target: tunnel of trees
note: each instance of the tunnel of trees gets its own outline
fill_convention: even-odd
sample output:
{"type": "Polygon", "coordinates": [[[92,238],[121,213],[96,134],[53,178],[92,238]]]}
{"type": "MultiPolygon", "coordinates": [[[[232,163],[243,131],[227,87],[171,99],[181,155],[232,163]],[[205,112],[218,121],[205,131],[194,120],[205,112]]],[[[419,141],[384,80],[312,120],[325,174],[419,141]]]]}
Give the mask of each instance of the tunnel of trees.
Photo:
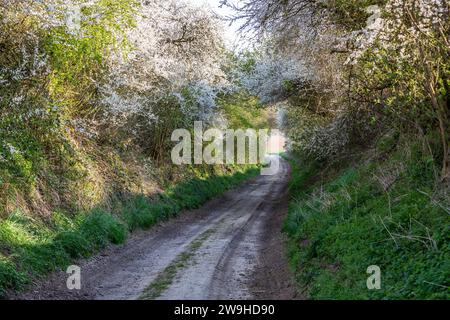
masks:
{"type": "MultiPolygon", "coordinates": [[[[139,207],[145,199],[163,198],[157,210],[165,217],[185,206],[165,193],[176,185],[246,170],[235,166],[173,166],[170,161],[171,133],[176,128],[193,128],[193,121],[203,121],[206,126],[224,128],[280,128],[286,136],[293,173],[291,189],[292,205],[285,228],[291,240],[289,252],[295,276],[311,297],[410,298],[448,297],[449,262],[449,226],[450,134],[450,3],[446,0],[222,0],[235,13],[224,21],[209,8],[175,0],[0,0],[0,294],[27,283],[36,274],[46,274],[77,256],[91,254],[107,241],[122,242],[122,227],[130,229],[153,224],[157,219],[129,218],[130,206],[139,207]],[[354,276],[355,268],[371,264],[367,255],[381,263],[391,261],[387,279],[391,284],[381,291],[365,293],[354,276]],[[222,31],[224,23],[241,23],[241,34],[248,46],[233,51],[224,42],[222,31]],[[107,228],[98,243],[84,243],[81,238],[102,222],[107,228]],[[366,231],[374,235],[364,241],[366,231]],[[351,290],[340,288],[345,282],[351,290]]],[[[180,193],[196,187],[188,184],[180,193]]]]}

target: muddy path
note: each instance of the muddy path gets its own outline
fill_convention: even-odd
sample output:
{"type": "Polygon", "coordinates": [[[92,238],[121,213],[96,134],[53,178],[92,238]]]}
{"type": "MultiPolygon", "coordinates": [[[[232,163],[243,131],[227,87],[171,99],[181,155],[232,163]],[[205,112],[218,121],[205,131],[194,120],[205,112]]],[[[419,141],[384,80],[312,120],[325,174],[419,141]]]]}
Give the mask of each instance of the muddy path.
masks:
{"type": "Polygon", "coordinates": [[[207,203],[199,209],[182,213],[180,217],[159,225],[151,230],[134,233],[124,245],[116,246],[111,245],[97,256],[76,262],[81,268],[81,290],[68,290],[66,286],[67,274],[61,271],[53,274],[43,282],[37,283],[24,293],[10,298],[27,299],[290,299],[297,298],[284,253],[283,236],[281,232],[282,223],[287,211],[287,183],[289,179],[289,165],[281,159],[279,173],[272,176],[259,176],[207,203]]]}

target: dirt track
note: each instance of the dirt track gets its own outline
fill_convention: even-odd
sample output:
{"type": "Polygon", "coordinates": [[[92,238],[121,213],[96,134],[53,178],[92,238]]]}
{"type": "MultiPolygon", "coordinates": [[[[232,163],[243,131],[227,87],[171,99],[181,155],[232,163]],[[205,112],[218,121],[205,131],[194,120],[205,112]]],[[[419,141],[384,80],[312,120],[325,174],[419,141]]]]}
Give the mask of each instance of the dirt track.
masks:
{"type": "Polygon", "coordinates": [[[209,202],[199,209],[184,213],[178,218],[160,225],[149,231],[135,233],[125,245],[109,247],[100,254],[90,259],[76,262],[81,268],[82,289],[71,291],[66,288],[66,280],[68,275],[63,272],[54,273],[46,281],[36,284],[26,293],[10,298],[29,299],[250,299],[291,299],[296,298],[295,290],[285,261],[283,239],[281,232],[282,222],[287,210],[287,184],[289,173],[289,168],[286,162],[281,159],[279,174],[272,176],[258,176],[240,187],[226,193],[222,196],[209,202]]]}

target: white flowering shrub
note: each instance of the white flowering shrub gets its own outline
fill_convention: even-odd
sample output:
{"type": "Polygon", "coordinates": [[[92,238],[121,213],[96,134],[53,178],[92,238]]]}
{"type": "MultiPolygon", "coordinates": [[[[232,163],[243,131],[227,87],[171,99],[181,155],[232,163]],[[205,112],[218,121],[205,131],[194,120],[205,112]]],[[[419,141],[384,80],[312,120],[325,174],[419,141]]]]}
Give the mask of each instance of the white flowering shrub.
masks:
{"type": "MultiPolygon", "coordinates": [[[[226,83],[222,69],[224,49],[220,33],[220,24],[211,11],[206,8],[195,7],[183,1],[150,0],[146,1],[130,0],[113,1],[93,0],[56,0],[42,1],[20,0],[5,0],[0,4],[1,28],[0,45],[7,49],[0,52],[1,113],[0,134],[2,140],[11,143],[19,150],[23,150],[26,157],[38,150],[51,151],[45,145],[70,144],[73,135],[103,141],[114,138],[127,140],[131,137],[140,141],[152,140],[138,135],[149,131],[141,129],[150,126],[171,128],[177,125],[187,126],[193,119],[209,121],[217,110],[215,102],[216,95],[226,83]],[[158,108],[167,108],[168,102],[175,116],[171,116],[158,108]]],[[[46,158],[43,154],[35,154],[36,160],[46,158]]]]}
{"type": "MultiPolygon", "coordinates": [[[[436,150],[436,160],[443,162],[442,177],[450,178],[449,131],[449,40],[448,35],[450,31],[449,2],[445,0],[370,0],[366,1],[346,0],[321,1],[297,0],[278,1],[266,0],[250,0],[241,2],[226,0],[225,4],[234,8],[237,12],[235,19],[244,19],[243,29],[252,31],[252,35],[262,41],[268,38],[274,45],[275,59],[283,59],[287,56],[294,58],[294,64],[303,64],[310,74],[307,85],[298,85],[293,88],[297,93],[286,105],[295,119],[286,129],[291,137],[298,141],[291,141],[293,145],[301,145],[319,158],[336,153],[337,148],[345,151],[344,145],[358,141],[358,136],[362,134],[369,136],[384,127],[395,126],[402,131],[412,128],[420,132],[437,131],[441,137],[441,150],[436,150]],[[357,117],[347,123],[347,133],[343,132],[341,119],[357,117]],[[295,132],[294,121],[308,124],[295,132]],[[334,142],[325,143],[324,137],[331,137],[334,131],[336,137],[334,142]],[[298,120],[301,116],[312,117],[314,121],[298,120]]],[[[265,91],[264,82],[255,82],[257,88],[265,91]]],[[[275,89],[280,85],[272,79],[275,89]]]]}
{"type": "Polygon", "coordinates": [[[239,84],[246,90],[252,94],[259,97],[263,104],[275,103],[286,99],[292,86],[301,81],[310,77],[310,75],[301,61],[291,56],[278,56],[272,53],[266,51],[251,58],[252,60],[244,65],[247,67],[239,70],[239,84]]]}
{"type": "MultiPolygon", "coordinates": [[[[108,164],[114,161],[114,169],[122,164],[120,151],[130,157],[136,156],[142,151],[161,162],[170,145],[171,131],[176,127],[189,127],[194,120],[213,121],[221,118],[216,105],[216,96],[227,84],[222,68],[225,49],[220,34],[220,23],[208,9],[195,7],[183,1],[147,0],[111,0],[1,0],[0,5],[0,211],[7,211],[12,195],[19,194],[34,204],[45,203],[78,205],[97,202],[103,197],[102,178],[97,167],[100,162],[103,170],[109,170],[108,164]]],[[[122,177],[123,182],[129,187],[129,181],[122,177]]],[[[117,183],[119,179],[109,179],[117,183]]]]}
{"type": "Polygon", "coordinates": [[[218,86],[224,80],[224,75],[220,68],[223,57],[223,47],[220,35],[218,22],[208,9],[192,7],[181,1],[168,1],[154,0],[143,1],[138,12],[135,27],[126,35],[133,47],[126,57],[117,54],[110,62],[111,73],[108,80],[101,88],[103,98],[102,102],[107,105],[107,112],[115,119],[125,119],[135,114],[145,112],[149,118],[155,118],[149,104],[157,105],[160,99],[169,95],[178,98],[180,106],[186,110],[185,101],[182,94],[186,89],[196,93],[193,95],[198,97],[198,112],[202,111],[206,114],[198,114],[199,118],[205,118],[214,106],[212,97],[214,91],[213,87],[218,86]]]}

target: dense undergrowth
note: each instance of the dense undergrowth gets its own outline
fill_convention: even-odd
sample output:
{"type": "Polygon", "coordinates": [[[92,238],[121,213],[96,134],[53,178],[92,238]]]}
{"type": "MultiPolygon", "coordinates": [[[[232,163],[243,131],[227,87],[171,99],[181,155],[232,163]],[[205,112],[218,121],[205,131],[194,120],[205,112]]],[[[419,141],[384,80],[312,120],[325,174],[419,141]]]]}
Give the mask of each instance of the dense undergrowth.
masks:
{"type": "Polygon", "coordinates": [[[89,211],[71,215],[56,211],[51,214],[46,223],[33,219],[17,210],[4,219],[0,221],[0,296],[4,295],[8,289],[20,289],[32,280],[45,275],[52,271],[65,267],[77,258],[90,256],[110,243],[119,244],[124,242],[131,231],[137,228],[149,228],[157,223],[178,215],[182,210],[196,208],[213,197],[257,174],[259,169],[255,166],[229,166],[215,168],[208,170],[192,170],[192,178],[169,187],[163,192],[151,198],[140,195],[133,196],[126,201],[118,202],[109,210],[101,206],[89,211]]]}
{"type": "Polygon", "coordinates": [[[289,258],[301,291],[308,297],[314,299],[449,299],[450,260],[449,233],[449,190],[438,183],[439,166],[421,142],[411,143],[406,141],[420,141],[420,139],[404,139],[392,146],[393,138],[380,140],[376,148],[349,163],[331,166],[324,168],[315,162],[290,160],[293,170],[290,192],[291,198],[289,214],[285,224],[285,231],[289,236],[289,258]],[[368,290],[366,281],[370,275],[366,271],[372,264],[381,268],[381,290],[368,290]],[[392,148],[385,148],[388,143],[392,148]]]}

